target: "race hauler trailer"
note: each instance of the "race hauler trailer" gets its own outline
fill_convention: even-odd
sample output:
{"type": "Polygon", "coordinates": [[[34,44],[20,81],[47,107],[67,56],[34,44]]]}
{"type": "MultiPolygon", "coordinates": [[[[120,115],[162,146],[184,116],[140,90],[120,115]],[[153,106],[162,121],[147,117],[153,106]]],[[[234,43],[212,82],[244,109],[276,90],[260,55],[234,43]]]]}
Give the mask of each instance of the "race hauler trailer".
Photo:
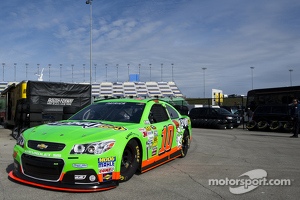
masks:
{"type": "Polygon", "coordinates": [[[79,84],[56,82],[32,81],[23,81],[17,84],[13,84],[6,88],[1,94],[6,96],[6,115],[3,123],[5,128],[12,127],[12,137],[17,138],[22,131],[28,128],[36,126],[41,124],[60,120],[69,118],[69,117],[80,109],[90,104],[91,102],[91,84],[79,84]]]}

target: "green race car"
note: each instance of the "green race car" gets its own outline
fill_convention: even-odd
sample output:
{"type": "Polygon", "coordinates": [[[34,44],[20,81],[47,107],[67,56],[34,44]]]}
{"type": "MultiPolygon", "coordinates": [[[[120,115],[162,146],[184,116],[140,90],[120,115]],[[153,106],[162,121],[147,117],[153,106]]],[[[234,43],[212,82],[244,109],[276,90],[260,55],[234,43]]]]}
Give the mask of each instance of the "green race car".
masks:
{"type": "Polygon", "coordinates": [[[178,157],[185,157],[188,151],[192,135],[190,118],[182,114],[170,104],[164,101],[153,99],[108,99],[95,102],[80,111],[67,120],[50,123],[28,129],[22,133],[18,139],[13,151],[14,165],[14,170],[8,174],[11,179],[28,185],[61,191],[78,192],[88,192],[106,190],[114,188],[121,182],[127,181],[136,173],[142,173],[178,157]]]}

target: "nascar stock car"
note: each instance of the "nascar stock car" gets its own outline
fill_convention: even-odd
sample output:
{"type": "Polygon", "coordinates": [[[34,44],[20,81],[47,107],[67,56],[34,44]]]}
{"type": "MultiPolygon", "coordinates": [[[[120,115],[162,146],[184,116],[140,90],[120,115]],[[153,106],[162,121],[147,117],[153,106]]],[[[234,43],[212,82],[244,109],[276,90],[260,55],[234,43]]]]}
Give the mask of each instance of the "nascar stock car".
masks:
{"type": "Polygon", "coordinates": [[[89,192],[107,190],[117,187],[119,183],[129,180],[135,173],[143,173],[178,157],[186,157],[192,136],[190,117],[182,114],[169,103],[156,99],[107,99],[95,102],[79,111],[67,120],[45,124],[25,130],[19,137],[13,151],[14,168],[9,174],[9,178],[14,181],[25,184],[51,190],[74,192],[89,192]]]}

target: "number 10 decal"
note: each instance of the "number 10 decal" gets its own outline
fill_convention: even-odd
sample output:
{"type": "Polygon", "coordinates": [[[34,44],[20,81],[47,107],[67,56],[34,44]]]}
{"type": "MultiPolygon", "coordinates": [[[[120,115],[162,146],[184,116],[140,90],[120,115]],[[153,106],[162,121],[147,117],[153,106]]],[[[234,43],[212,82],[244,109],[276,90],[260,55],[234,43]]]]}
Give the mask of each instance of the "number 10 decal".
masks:
{"type": "Polygon", "coordinates": [[[169,126],[164,126],[163,130],[162,131],[162,139],[161,146],[159,150],[159,155],[164,153],[170,150],[171,150],[173,138],[174,136],[174,126],[172,125],[167,125],[169,126]]]}

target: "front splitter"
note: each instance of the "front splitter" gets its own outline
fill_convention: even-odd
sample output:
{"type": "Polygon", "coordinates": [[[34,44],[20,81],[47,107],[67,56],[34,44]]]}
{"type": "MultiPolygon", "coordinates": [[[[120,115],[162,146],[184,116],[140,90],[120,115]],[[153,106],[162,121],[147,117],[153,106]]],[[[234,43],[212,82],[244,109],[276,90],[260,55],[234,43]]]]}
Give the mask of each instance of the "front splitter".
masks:
{"type": "Polygon", "coordinates": [[[76,184],[77,185],[58,184],[60,185],[53,183],[46,184],[41,182],[35,182],[28,179],[23,178],[19,177],[12,171],[10,171],[8,175],[10,179],[23,184],[32,186],[46,189],[51,190],[69,192],[75,192],[79,193],[96,192],[108,190],[116,188],[118,186],[118,182],[117,181],[113,181],[108,184],[96,185],[90,186],[86,184],[82,185],[76,184]]]}

